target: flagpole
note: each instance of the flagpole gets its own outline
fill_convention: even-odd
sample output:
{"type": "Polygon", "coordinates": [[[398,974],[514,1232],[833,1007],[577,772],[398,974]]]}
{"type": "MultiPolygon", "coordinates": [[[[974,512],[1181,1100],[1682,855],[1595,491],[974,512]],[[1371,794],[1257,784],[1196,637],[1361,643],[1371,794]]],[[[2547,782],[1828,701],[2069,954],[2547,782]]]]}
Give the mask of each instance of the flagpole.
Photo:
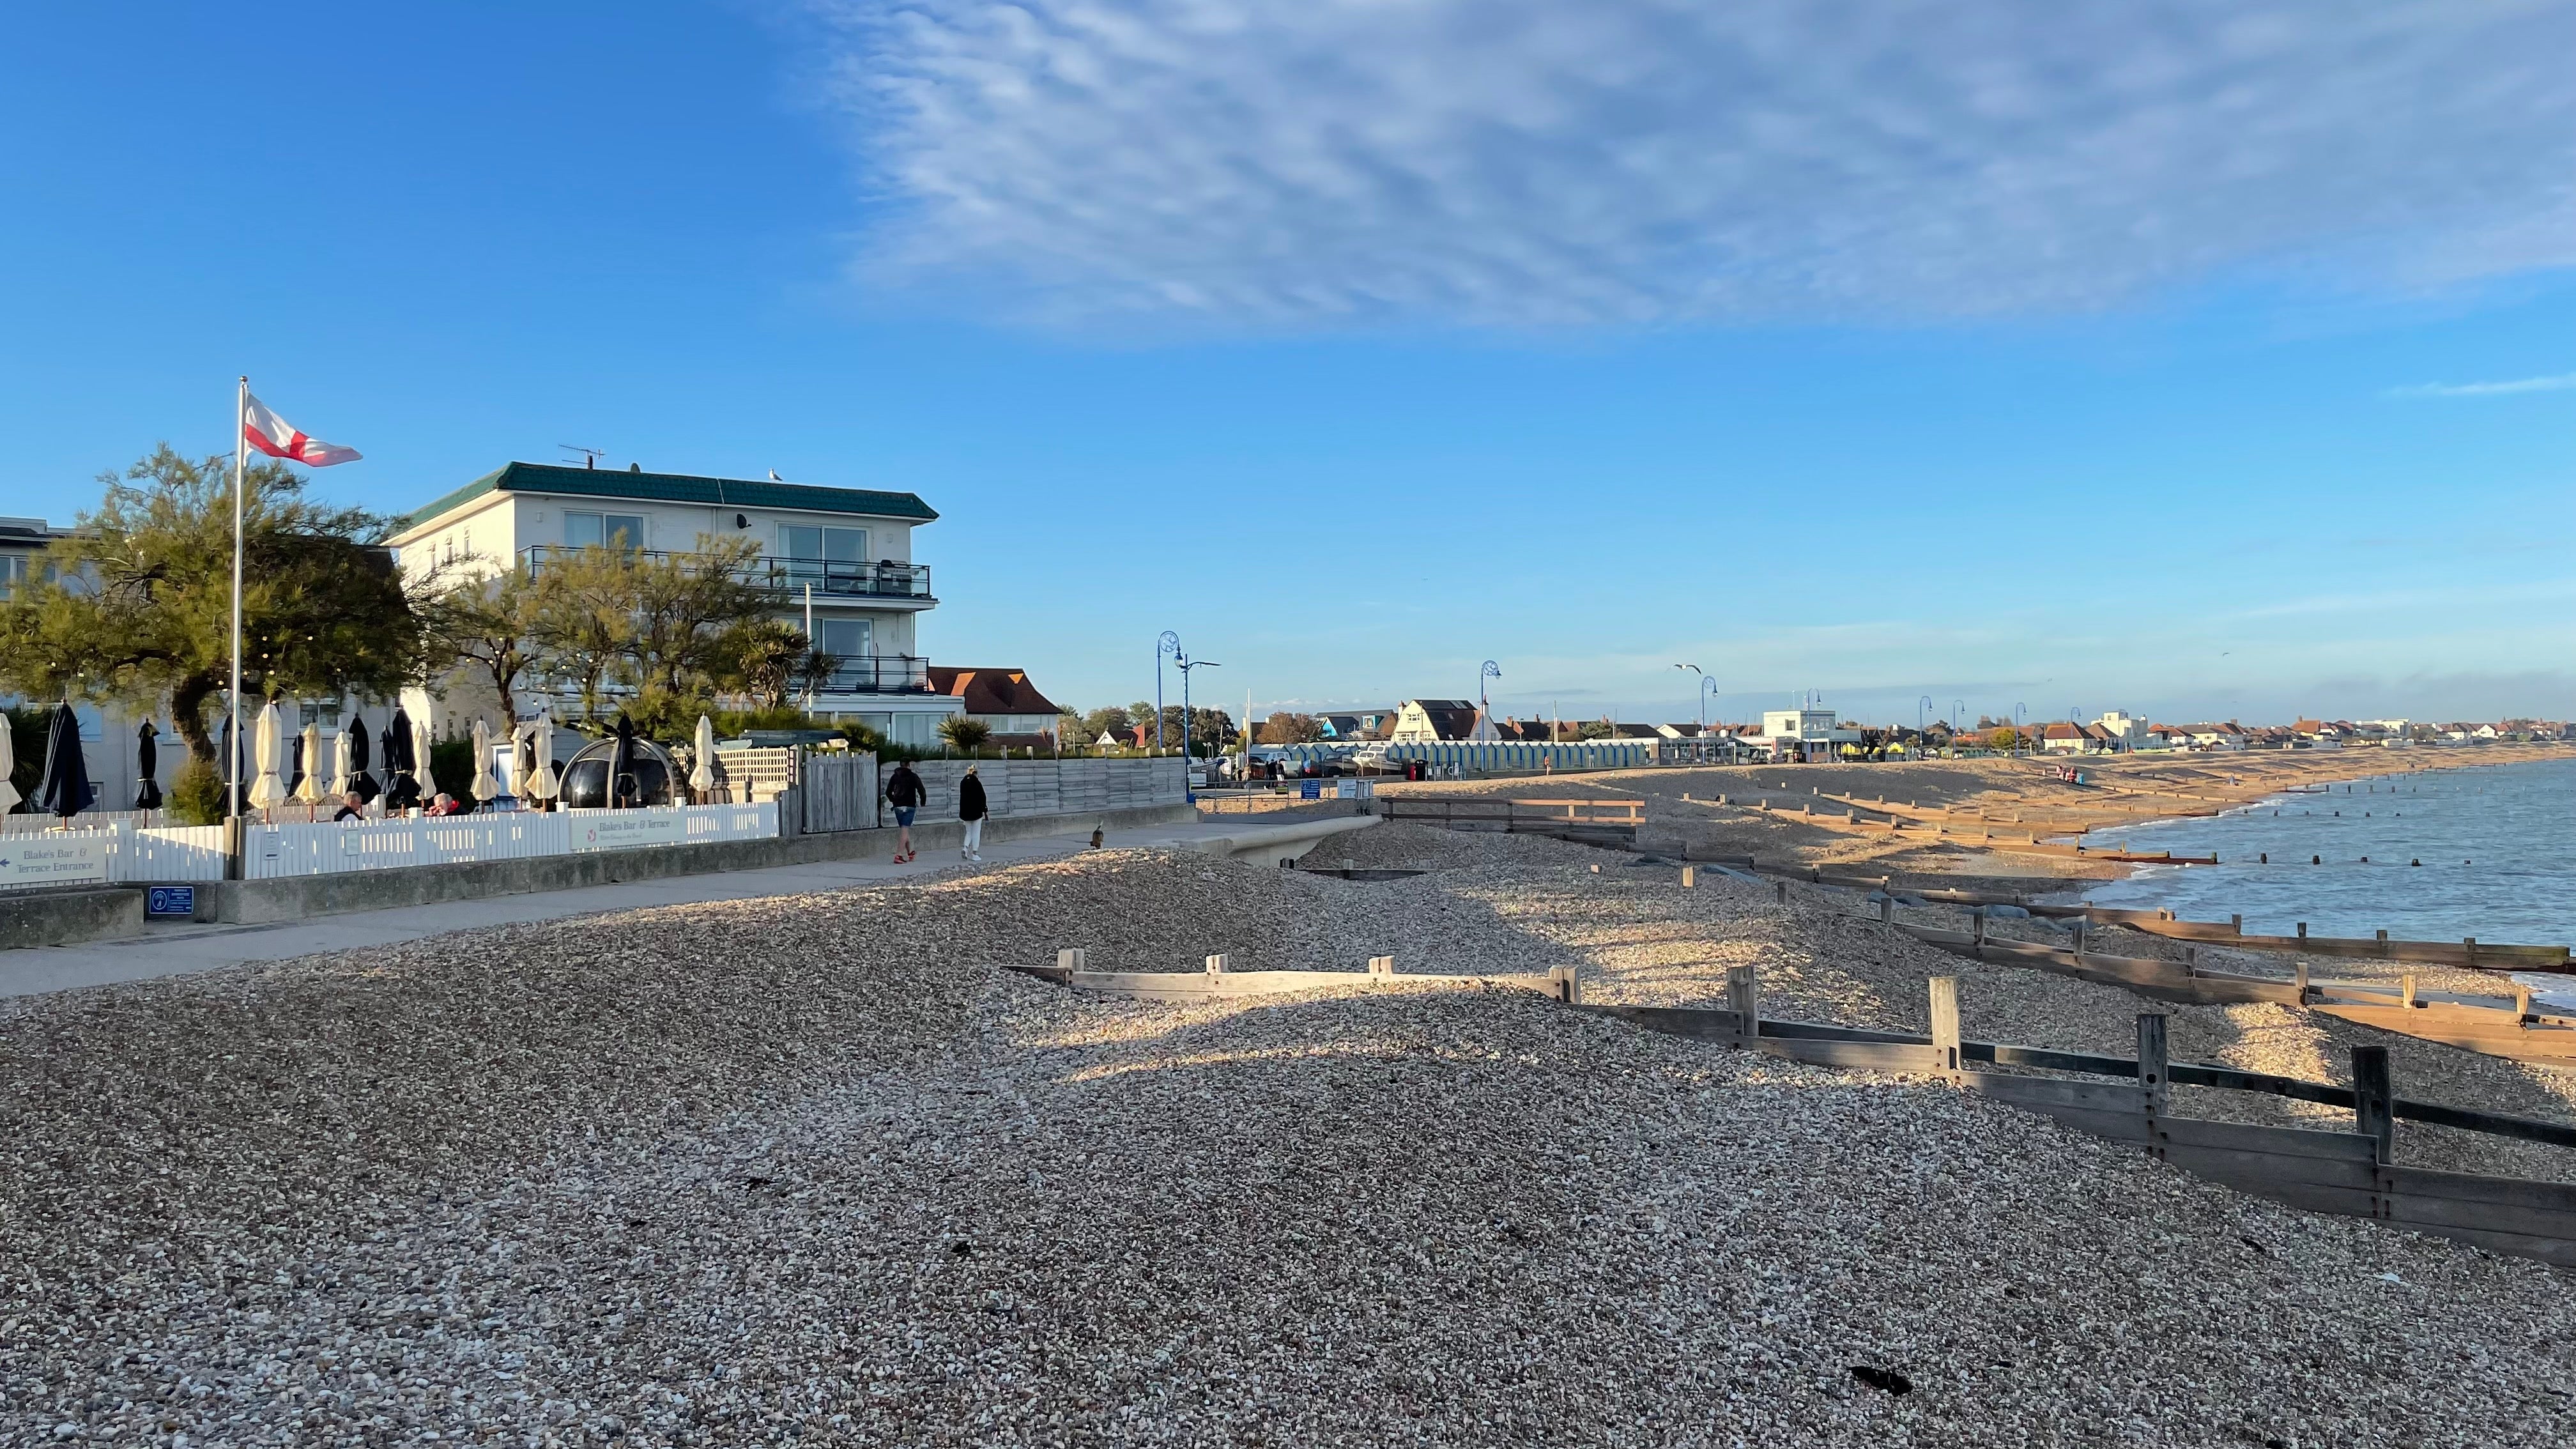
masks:
{"type": "Polygon", "coordinates": [[[232,565],[230,707],[224,776],[228,782],[227,816],[239,817],[241,806],[240,753],[242,666],[242,619],[245,425],[247,402],[247,376],[239,377],[232,440],[233,462],[233,516],[234,532],[232,565]]]}

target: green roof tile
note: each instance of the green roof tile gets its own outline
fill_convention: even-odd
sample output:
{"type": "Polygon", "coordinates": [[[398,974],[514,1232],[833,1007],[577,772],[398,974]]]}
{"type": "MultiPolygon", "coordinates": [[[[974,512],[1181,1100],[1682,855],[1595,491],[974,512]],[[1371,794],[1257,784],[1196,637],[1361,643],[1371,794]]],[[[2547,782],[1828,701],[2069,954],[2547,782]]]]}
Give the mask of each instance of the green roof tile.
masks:
{"type": "Polygon", "coordinates": [[[704,506],[815,511],[932,521],[940,516],[915,494],[783,483],[511,462],[405,516],[401,528],[405,532],[484,494],[506,491],[644,500],[704,506]]]}

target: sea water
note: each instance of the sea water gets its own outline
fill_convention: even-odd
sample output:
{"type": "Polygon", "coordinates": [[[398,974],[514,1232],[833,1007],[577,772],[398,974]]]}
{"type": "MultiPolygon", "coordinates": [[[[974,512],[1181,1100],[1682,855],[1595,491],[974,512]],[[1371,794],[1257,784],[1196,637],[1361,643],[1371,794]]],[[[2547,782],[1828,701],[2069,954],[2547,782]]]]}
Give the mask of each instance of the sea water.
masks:
{"type": "MultiPolygon", "coordinates": [[[[2099,906],[2171,910],[2182,919],[2221,922],[2240,914],[2248,934],[2292,935],[2302,921],[2314,935],[2367,938],[2383,928],[2393,939],[2551,945],[2576,944],[2576,760],[2408,772],[2335,783],[2321,792],[2287,792],[2219,815],[2099,829],[2081,838],[2086,847],[2218,856],[2216,866],[2154,866],[2084,889],[2081,898],[2099,906]]],[[[2552,999],[2576,994],[2576,980],[2532,976],[2552,999]]]]}

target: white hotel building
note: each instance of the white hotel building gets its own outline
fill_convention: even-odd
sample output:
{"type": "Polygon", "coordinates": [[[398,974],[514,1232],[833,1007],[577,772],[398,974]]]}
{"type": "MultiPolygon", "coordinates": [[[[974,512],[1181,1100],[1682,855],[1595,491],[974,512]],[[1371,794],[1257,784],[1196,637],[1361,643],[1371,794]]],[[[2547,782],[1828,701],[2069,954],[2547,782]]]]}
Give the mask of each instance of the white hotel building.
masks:
{"type": "MultiPolygon", "coordinates": [[[[749,537],[761,546],[754,577],[773,589],[778,616],[804,628],[810,612],[815,643],[842,663],[810,710],[820,719],[867,724],[898,744],[935,745],[938,721],[964,708],[961,699],[933,691],[917,630],[919,616],[936,606],[929,567],[914,561],[912,531],[938,514],[912,493],[513,462],[413,512],[390,541],[406,571],[484,565],[496,572],[522,560],[541,573],[550,559],[585,546],[618,546],[653,555],[694,553],[704,537],[749,537]]],[[[488,682],[459,672],[438,697],[406,690],[407,706],[427,714],[439,734],[462,733],[478,715],[505,734],[488,682]]],[[[576,707],[571,695],[533,679],[518,689],[521,712],[576,707]]]]}

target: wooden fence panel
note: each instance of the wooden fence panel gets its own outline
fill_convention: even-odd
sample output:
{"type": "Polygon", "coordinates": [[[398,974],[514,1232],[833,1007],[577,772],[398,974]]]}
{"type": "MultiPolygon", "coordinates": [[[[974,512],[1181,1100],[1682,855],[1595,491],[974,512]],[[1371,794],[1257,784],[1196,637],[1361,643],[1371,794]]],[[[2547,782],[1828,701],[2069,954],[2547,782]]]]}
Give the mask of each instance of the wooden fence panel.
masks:
{"type": "Polygon", "coordinates": [[[877,828],[879,821],[877,757],[871,752],[831,751],[808,754],[799,767],[804,833],[812,834],[877,828]]]}

